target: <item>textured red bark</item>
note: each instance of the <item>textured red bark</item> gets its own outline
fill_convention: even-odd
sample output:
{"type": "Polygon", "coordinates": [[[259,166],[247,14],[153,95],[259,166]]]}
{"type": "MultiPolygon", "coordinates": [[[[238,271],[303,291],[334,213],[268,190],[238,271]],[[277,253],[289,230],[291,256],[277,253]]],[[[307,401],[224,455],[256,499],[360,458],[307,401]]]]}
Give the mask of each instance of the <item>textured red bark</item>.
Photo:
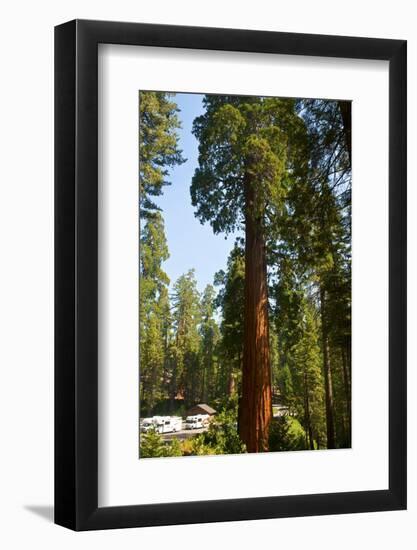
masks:
{"type": "Polygon", "coordinates": [[[269,428],[272,416],[271,376],[270,365],[268,303],[265,242],[262,224],[254,215],[254,189],[247,181],[246,186],[245,260],[245,309],[243,359],[242,374],[242,394],[239,413],[239,431],[241,439],[246,445],[248,452],[261,452],[268,451],[269,428]]]}

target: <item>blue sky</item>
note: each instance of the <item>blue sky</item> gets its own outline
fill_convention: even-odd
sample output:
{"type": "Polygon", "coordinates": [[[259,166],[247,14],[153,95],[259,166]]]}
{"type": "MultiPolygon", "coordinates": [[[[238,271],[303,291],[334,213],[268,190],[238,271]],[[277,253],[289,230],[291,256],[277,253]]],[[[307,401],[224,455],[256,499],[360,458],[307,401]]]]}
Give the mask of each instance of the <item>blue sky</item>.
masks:
{"type": "Polygon", "coordinates": [[[228,255],[234,244],[235,235],[229,235],[227,239],[222,235],[214,235],[209,223],[202,225],[194,214],[194,209],[191,203],[190,188],[191,180],[198,163],[198,143],[191,131],[194,118],[203,113],[202,95],[196,94],[176,94],[176,101],[180,110],[179,116],[182,122],[179,145],[187,161],[183,164],[174,168],[170,177],[171,185],[164,187],[163,195],[156,198],[156,203],[162,209],[170,256],[163,266],[171,281],[171,288],[178,277],[190,269],[195,267],[197,283],[199,291],[203,291],[205,286],[213,283],[213,277],[215,272],[221,269],[225,269],[228,255]]]}

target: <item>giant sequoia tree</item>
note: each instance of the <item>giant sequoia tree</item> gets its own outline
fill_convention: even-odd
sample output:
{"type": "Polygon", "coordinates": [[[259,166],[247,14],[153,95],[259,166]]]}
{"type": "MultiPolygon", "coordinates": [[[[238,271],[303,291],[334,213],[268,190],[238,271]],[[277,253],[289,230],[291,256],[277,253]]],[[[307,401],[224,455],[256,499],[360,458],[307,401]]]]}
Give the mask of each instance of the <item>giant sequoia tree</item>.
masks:
{"type": "Polygon", "coordinates": [[[199,165],[192,180],[191,191],[192,201],[201,222],[209,221],[215,233],[223,232],[228,233],[243,225],[245,232],[245,293],[242,392],[239,414],[239,433],[249,452],[268,451],[268,434],[272,415],[267,272],[266,249],[270,222],[278,223],[283,206],[287,187],[294,172],[303,168],[307,162],[298,155],[301,145],[304,125],[295,112],[295,103],[287,99],[229,96],[204,96],[205,113],[194,121],[193,131],[199,142],[199,165]]]}

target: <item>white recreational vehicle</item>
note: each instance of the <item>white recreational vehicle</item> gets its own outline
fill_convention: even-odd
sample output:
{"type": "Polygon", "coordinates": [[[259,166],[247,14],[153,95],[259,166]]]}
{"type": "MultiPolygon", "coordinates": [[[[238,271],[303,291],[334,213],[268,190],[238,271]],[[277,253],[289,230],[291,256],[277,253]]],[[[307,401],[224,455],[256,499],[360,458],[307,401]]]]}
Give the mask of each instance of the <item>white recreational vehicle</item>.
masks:
{"type": "Polygon", "coordinates": [[[154,418],[145,418],[141,421],[140,426],[140,431],[144,433],[148,433],[147,432],[152,430],[155,429],[155,425],[153,419],[154,418]]]}
{"type": "Polygon", "coordinates": [[[177,432],[181,431],[182,427],[182,417],[167,416],[165,417],[154,417],[157,418],[155,430],[159,433],[164,433],[177,432]]]}
{"type": "Polygon", "coordinates": [[[200,415],[195,415],[186,417],[186,421],[185,426],[186,429],[199,429],[205,427],[207,424],[209,415],[198,414],[200,415]]]}
{"type": "Polygon", "coordinates": [[[181,417],[161,416],[155,416],[151,418],[144,418],[141,425],[141,431],[145,433],[152,430],[156,432],[161,434],[181,431],[182,427],[182,421],[181,417]]]}

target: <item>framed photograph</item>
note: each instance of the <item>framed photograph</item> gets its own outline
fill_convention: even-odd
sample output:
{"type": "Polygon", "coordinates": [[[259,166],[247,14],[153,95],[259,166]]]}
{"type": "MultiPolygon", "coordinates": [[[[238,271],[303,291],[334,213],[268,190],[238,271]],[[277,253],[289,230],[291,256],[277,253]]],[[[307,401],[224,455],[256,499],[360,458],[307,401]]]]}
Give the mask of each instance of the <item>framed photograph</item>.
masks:
{"type": "Polygon", "coordinates": [[[86,530],[406,509],[406,41],[395,40],[77,20],[55,27],[55,523],[76,530],[86,530]]]}

